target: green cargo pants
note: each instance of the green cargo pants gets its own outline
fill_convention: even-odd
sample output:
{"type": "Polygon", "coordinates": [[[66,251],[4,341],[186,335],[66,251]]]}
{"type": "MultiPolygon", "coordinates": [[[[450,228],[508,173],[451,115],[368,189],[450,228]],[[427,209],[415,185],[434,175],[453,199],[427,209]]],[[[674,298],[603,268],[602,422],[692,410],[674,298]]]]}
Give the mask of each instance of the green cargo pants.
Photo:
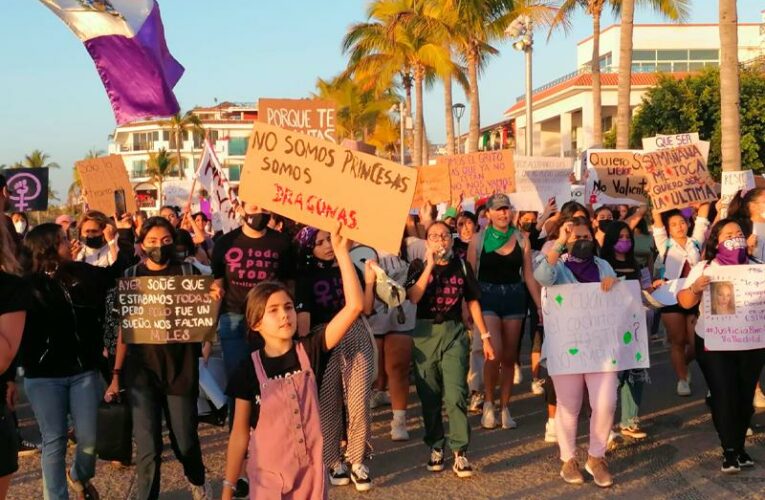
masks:
{"type": "Polygon", "coordinates": [[[431,320],[417,320],[413,336],[414,345],[413,354],[415,365],[415,382],[418,395],[421,400],[425,431],[424,441],[431,448],[444,448],[445,436],[442,418],[442,402],[446,408],[449,424],[449,448],[454,452],[465,451],[469,445],[470,431],[467,414],[468,394],[467,378],[469,363],[469,341],[466,329],[462,323],[450,321],[435,325],[431,320]]]}

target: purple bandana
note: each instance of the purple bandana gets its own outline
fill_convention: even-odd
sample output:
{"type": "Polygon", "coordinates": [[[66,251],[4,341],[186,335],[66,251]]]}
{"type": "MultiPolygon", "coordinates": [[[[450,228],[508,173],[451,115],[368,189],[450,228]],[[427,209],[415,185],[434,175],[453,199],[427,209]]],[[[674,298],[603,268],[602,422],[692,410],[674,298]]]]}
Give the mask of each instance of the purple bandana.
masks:
{"type": "Polygon", "coordinates": [[[600,281],[599,269],[593,257],[585,260],[569,255],[564,262],[564,264],[574,275],[578,282],[583,283],[594,283],[600,281]]]}

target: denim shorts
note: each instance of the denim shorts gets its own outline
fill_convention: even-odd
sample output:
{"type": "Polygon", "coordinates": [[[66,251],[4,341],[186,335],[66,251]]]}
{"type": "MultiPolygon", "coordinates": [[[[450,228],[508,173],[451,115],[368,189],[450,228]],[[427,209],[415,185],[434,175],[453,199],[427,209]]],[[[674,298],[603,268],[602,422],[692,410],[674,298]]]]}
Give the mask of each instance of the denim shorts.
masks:
{"type": "Polygon", "coordinates": [[[522,319],[525,317],[527,310],[527,294],[525,284],[522,282],[507,284],[493,284],[480,282],[481,294],[480,302],[482,313],[485,315],[498,317],[503,320],[522,319]]]}

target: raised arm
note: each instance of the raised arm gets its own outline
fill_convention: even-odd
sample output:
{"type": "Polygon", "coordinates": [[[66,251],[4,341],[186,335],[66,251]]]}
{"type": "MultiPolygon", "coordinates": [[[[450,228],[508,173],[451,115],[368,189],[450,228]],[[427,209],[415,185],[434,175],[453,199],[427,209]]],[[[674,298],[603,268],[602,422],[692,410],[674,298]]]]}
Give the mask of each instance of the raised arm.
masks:
{"type": "Polygon", "coordinates": [[[334,316],[327,325],[325,332],[325,347],[329,350],[337,345],[363,310],[363,294],[355,268],[349,253],[353,243],[350,239],[340,234],[340,224],[331,236],[332,245],[341,274],[345,303],[344,307],[334,316]]]}
{"type": "Polygon", "coordinates": [[[646,213],[648,208],[647,205],[639,205],[634,214],[627,218],[626,222],[631,230],[634,230],[643,218],[646,213]]]}

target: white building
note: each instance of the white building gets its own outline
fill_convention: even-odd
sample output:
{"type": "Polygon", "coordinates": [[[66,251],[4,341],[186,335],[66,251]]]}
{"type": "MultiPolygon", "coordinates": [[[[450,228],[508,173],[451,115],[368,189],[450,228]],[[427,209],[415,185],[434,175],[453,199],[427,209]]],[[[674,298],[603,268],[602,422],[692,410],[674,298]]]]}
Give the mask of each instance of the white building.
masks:
{"type": "MultiPolygon", "coordinates": [[[[188,200],[198,162],[201,158],[204,138],[202,134],[185,133],[180,149],[183,178],[176,174],[165,179],[163,186],[163,200],[157,200],[158,188],[147,175],[147,166],[151,155],[165,149],[173,158],[177,158],[176,138],[168,119],[133,122],[116,128],[112,136],[108,149],[109,154],[120,154],[123,158],[127,171],[135,190],[139,208],[151,213],[157,211],[161,205],[183,206],[188,200]]],[[[233,186],[237,187],[247,148],[247,142],[252,130],[253,122],[257,120],[257,105],[249,103],[224,102],[211,107],[198,107],[189,111],[199,118],[233,186]]],[[[198,201],[195,192],[194,201],[198,201]]]]}
{"type": "MultiPolygon", "coordinates": [[[[577,43],[577,70],[533,90],[533,151],[535,155],[556,156],[573,156],[593,145],[592,131],[593,121],[592,92],[592,77],[589,68],[592,57],[592,36],[577,43]]],[[[641,103],[641,98],[649,88],[656,84],[660,73],[667,73],[679,78],[702,68],[719,65],[719,30],[717,24],[635,24],[633,35],[632,85],[630,102],[633,109],[641,103]]],[[[616,116],[619,55],[620,27],[617,23],[600,31],[600,60],[602,87],[602,129],[604,133],[611,129],[616,116]]],[[[761,34],[761,23],[740,23],[739,28],[739,60],[745,62],[765,54],[765,34],[761,34]]],[[[524,154],[526,133],[525,96],[521,96],[505,113],[506,117],[514,121],[516,148],[519,153],[524,154]]],[[[765,27],[765,10],[762,23],[765,27]]]]}

